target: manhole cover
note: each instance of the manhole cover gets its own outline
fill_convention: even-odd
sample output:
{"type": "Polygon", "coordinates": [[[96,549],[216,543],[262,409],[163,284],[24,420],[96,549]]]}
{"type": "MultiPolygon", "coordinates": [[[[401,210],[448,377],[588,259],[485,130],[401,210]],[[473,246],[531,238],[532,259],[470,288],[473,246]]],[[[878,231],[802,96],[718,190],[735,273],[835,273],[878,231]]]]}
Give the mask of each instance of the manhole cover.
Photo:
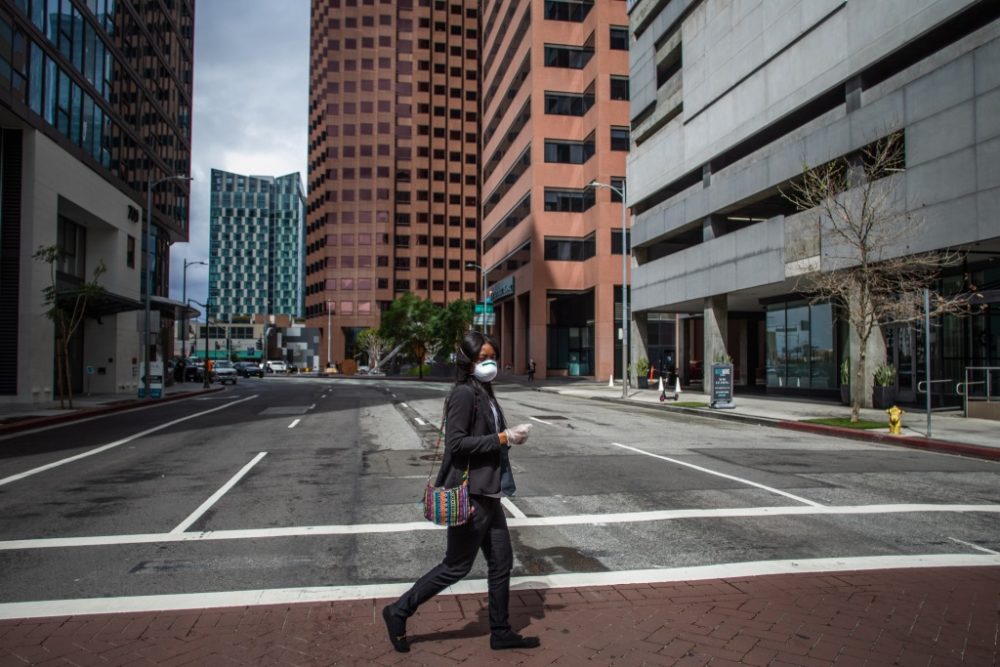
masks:
{"type": "Polygon", "coordinates": [[[279,407],[274,407],[268,408],[259,413],[261,415],[301,415],[306,413],[310,409],[309,406],[281,406],[279,407]]]}

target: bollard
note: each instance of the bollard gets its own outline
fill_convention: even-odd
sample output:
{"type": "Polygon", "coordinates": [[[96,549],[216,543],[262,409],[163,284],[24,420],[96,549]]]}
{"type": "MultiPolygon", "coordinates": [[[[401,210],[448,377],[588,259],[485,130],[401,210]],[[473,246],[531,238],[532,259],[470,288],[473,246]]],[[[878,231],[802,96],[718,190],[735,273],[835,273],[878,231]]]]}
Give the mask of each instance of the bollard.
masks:
{"type": "Polygon", "coordinates": [[[894,405],[885,411],[889,416],[889,431],[891,435],[901,435],[901,418],[904,413],[904,411],[894,405]]]}

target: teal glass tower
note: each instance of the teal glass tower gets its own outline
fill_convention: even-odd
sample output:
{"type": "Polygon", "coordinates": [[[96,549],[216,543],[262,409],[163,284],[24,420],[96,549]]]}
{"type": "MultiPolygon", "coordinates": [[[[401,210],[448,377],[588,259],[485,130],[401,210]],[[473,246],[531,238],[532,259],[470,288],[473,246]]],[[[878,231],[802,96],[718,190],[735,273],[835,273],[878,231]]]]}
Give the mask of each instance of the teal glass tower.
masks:
{"type": "Polygon", "coordinates": [[[209,299],[217,310],[219,319],[225,321],[233,317],[259,314],[301,317],[303,313],[303,285],[304,195],[299,172],[278,177],[241,175],[213,169],[211,179],[209,271],[209,299]]]}

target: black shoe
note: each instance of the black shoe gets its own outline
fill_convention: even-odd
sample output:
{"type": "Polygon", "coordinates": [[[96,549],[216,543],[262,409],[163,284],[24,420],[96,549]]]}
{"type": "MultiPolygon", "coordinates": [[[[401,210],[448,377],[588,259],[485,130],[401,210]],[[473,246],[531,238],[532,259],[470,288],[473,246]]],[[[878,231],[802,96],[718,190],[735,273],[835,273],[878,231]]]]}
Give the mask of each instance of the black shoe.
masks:
{"type": "Polygon", "coordinates": [[[392,605],[388,605],[383,608],[382,614],[387,628],[389,639],[395,650],[402,653],[409,652],[410,648],[409,644],[406,638],[406,625],[405,620],[401,620],[394,614],[392,605]]]}
{"type": "Polygon", "coordinates": [[[511,631],[501,636],[491,634],[490,641],[490,645],[492,650],[515,649],[525,649],[536,648],[540,646],[540,641],[537,637],[529,636],[522,636],[511,631]]]}

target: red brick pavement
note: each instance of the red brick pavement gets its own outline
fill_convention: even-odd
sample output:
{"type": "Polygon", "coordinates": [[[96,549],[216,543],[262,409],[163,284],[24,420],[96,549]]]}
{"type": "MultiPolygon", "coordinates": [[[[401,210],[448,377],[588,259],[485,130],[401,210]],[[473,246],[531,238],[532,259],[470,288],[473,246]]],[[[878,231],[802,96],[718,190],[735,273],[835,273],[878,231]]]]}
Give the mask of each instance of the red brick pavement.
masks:
{"type": "Polygon", "coordinates": [[[410,621],[408,629],[413,648],[409,654],[396,654],[388,644],[380,614],[381,600],[0,621],[0,667],[12,665],[394,665],[643,665],[710,666],[943,665],[995,666],[1000,658],[1000,567],[918,569],[770,576],[659,584],[515,591],[511,603],[512,620],[520,632],[541,636],[540,650],[491,652],[488,645],[485,595],[443,596],[431,601],[410,621]]]}

